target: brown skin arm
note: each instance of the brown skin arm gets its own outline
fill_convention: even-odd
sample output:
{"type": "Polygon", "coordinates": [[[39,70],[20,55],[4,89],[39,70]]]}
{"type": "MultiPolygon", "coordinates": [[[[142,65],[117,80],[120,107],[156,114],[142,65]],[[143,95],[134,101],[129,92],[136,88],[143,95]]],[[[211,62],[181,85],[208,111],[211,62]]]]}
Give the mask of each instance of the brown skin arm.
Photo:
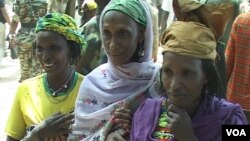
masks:
{"type": "Polygon", "coordinates": [[[160,35],[161,35],[167,26],[167,21],[169,16],[169,12],[167,11],[162,10],[161,17],[160,25],[161,27],[160,35]]]}
{"type": "Polygon", "coordinates": [[[153,48],[153,53],[152,53],[154,61],[155,63],[157,61],[157,57],[159,44],[159,38],[158,25],[157,27],[159,20],[157,15],[158,15],[158,11],[157,13],[154,17],[153,20],[154,20],[153,29],[154,34],[153,32],[154,35],[153,48]]]}
{"type": "Polygon", "coordinates": [[[2,10],[1,11],[7,23],[10,25],[11,21],[10,22],[10,18],[5,7],[4,7],[0,9],[2,10]]]}
{"type": "Polygon", "coordinates": [[[76,70],[77,72],[84,75],[84,71],[83,68],[85,67],[89,68],[90,66],[91,58],[94,58],[94,53],[93,53],[86,55],[82,55],[78,63],[77,62],[76,70]]]}
{"type": "Polygon", "coordinates": [[[15,43],[16,44],[14,39],[14,35],[16,31],[18,24],[19,23],[13,20],[12,21],[10,27],[10,37],[11,35],[10,43],[10,47],[14,47],[15,43]]]}
{"type": "Polygon", "coordinates": [[[175,138],[179,141],[198,141],[198,140],[195,134],[193,129],[191,120],[190,115],[192,114],[187,114],[189,113],[185,111],[187,110],[178,107],[173,104],[170,104],[167,108],[167,125],[169,129],[170,127],[171,132],[174,134],[175,138]]]}
{"type": "MultiPolygon", "coordinates": [[[[57,113],[49,117],[43,121],[38,125],[30,132],[21,140],[24,141],[38,141],[42,139],[46,139],[56,137],[67,134],[70,132],[71,132],[70,125],[73,124],[74,115],[72,114],[63,114],[60,112],[57,113]]],[[[7,136],[6,141],[18,141],[9,136],[7,136]]]]}
{"type": "Polygon", "coordinates": [[[95,51],[94,47],[97,46],[99,46],[95,44],[94,41],[89,41],[88,44],[88,46],[84,54],[82,54],[80,59],[78,63],[77,62],[76,71],[81,74],[86,75],[85,73],[87,73],[84,70],[84,68],[89,70],[86,71],[90,71],[90,65],[92,64],[90,64],[93,59],[94,59],[95,55],[95,51]]]}
{"type": "Polygon", "coordinates": [[[75,6],[76,0],[68,0],[67,6],[66,9],[65,14],[67,14],[74,18],[75,14],[75,6]]]}
{"type": "Polygon", "coordinates": [[[123,136],[127,136],[129,134],[123,129],[119,129],[115,130],[115,131],[110,133],[107,137],[105,141],[127,141],[127,139],[123,136]]]}
{"type": "Polygon", "coordinates": [[[15,34],[18,24],[18,22],[12,20],[11,24],[10,25],[10,32],[11,34],[15,34]]]}
{"type": "MultiPolygon", "coordinates": [[[[93,39],[87,40],[87,47],[84,53],[80,55],[82,56],[81,57],[76,66],[76,71],[81,74],[85,75],[90,72],[92,68],[91,69],[91,64],[92,60],[97,56],[96,51],[100,50],[101,46],[101,42],[96,40],[94,37],[93,39]]],[[[93,28],[84,27],[83,32],[83,33],[87,39],[88,37],[88,33],[90,33],[90,31],[86,31],[86,30],[91,29],[93,28]]]]}
{"type": "MultiPolygon", "coordinates": [[[[35,129],[32,131],[23,138],[22,141],[36,141],[40,140],[38,136],[38,132],[37,131],[39,130],[35,129]]],[[[19,141],[9,136],[7,136],[6,141],[19,141]]]]}
{"type": "MultiPolygon", "coordinates": [[[[37,132],[36,131],[32,131],[32,132],[23,138],[22,141],[35,141],[39,140],[38,135],[37,137],[37,132]]],[[[20,141],[18,140],[17,140],[9,136],[7,136],[6,141],[20,141]]]]}

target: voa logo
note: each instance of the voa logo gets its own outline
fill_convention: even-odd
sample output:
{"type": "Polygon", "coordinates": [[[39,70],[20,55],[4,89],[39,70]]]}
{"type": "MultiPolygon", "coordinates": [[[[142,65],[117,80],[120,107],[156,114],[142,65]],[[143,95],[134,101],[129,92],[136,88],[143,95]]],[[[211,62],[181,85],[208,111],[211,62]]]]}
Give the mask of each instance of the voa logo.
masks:
{"type": "Polygon", "coordinates": [[[244,129],[226,129],[227,135],[228,136],[246,136],[246,133],[244,129]]]}

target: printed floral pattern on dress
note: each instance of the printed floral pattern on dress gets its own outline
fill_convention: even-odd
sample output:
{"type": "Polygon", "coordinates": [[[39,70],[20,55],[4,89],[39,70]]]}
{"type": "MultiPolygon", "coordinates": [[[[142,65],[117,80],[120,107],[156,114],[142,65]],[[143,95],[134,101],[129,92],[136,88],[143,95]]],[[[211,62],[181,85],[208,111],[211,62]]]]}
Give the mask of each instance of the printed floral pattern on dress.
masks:
{"type": "Polygon", "coordinates": [[[107,122],[107,120],[101,120],[101,121],[91,128],[90,132],[93,133],[94,133],[103,127],[107,122]]]}
{"type": "Polygon", "coordinates": [[[98,105],[106,107],[106,106],[110,105],[110,103],[97,101],[96,99],[84,98],[79,99],[80,101],[87,105],[98,105]]]}

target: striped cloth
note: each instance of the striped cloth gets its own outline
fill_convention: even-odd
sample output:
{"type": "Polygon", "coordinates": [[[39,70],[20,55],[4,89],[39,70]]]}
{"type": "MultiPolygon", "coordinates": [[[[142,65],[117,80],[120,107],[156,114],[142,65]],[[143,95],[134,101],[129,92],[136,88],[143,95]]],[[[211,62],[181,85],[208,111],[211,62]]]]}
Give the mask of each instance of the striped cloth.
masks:
{"type": "Polygon", "coordinates": [[[234,22],[231,32],[229,42],[225,52],[226,56],[227,75],[228,83],[227,96],[229,100],[230,101],[239,103],[242,107],[242,108],[246,110],[250,110],[250,86],[248,86],[250,83],[250,13],[245,13],[240,15],[239,15],[234,22]]]}

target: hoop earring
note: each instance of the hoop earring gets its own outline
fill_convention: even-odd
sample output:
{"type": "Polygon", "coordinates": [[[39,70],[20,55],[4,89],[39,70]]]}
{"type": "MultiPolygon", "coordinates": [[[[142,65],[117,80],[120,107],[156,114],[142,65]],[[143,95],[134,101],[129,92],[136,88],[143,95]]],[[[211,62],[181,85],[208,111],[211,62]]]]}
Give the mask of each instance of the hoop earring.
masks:
{"type": "Polygon", "coordinates": [[[208,88],[207,84],[204,84],[204,92],[202,93],[202,97],[204,101],[205,104],[204,109],[205,111],[207,109],[208,105],[208,100],[209,96],[208,98],[209,94],[208,88]]]}
{"type": "Polygon", "coordinates": [[[143,58],[145,54],[144,53],[144,48],[142,44],[143,43],[139,43],[139,47],[138,52],[139,61],[142,62],[143,60],[143,58]]]}
{"type": "Polygon", "coordinates": [[[160,89],[163,90],[162,77],[162,67],[160,70],[160,89]]]}
{"type": "Polygon", "coordinates": [[[75,61],[73,57],[70,56],[69,65],[71,68],[74,64],[75,66],[75,61]]]}
{"type": "Polygon", "coordinates": [[[167,91],[164,86],[162,80],[162,72],[163,74],[162,69],[161,67],[160,72],[160,76],[158,77],[161,77],[157,80],[159,80],[159,83],[157,81],[158,85],[160,83],[160,91],[162,94],[160,95],[168,97],[167,96],[167,91]]]}

